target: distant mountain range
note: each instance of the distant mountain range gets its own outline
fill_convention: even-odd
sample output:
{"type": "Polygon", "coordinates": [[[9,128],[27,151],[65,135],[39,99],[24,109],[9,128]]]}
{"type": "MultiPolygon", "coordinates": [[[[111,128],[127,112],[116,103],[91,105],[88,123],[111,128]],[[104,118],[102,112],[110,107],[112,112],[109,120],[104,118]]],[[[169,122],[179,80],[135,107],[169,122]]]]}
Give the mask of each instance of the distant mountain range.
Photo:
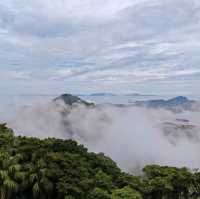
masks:
{"type": "MultiPolygon", "coordinates": [[[[161,99],[155,100],[137,101],[130,105],[120,104],[112,104],[120,107],[133,106],[143,107],[147,108],[160,109],[165,109],[170,110],[176,112],[180,112],[184,110],[192,111],[199,110],[200,110],[200,107],[198,102],[194,100],[191,100],[186,97],[182,96],[180,96],[167,100],[161,99]]],[[[75,104],[83,104],[87,106],[95,106],[95,104],[93,103],[88,102],[76,96],[69,94],[64,94],[58,97],[53,100],[55,102],[60,100],[64,102],[66,104],[71,106],[75,104]]],[[[92,96],[102,96],[106,95],[107,97],[107,94],[103,93],[99,93],[92,96]]]]}
{"type": "Polygon", "coordinates": [[[87,95],[89,96],[117,96],[117,94],[113,93],[93,93],[91,94],[87,95]]]}
{"type": "Polygon", "coordinates": [[[85,96],[96,97],[100,97],[103,96],[101,97],[106,96],[153,96],[155,95],[150,95],[135,93],[126,93],[124,94],[120,93],[120,94],[105,92],[101,92],[99,93],[84,94],[80,94],[79,96],[85,96]]]}
{"type": "Polygon", "coordinates": [[[173,111],[177,111],[188,110],[188,111],[195,110],[197,107],[197,102],[193,100],[189,100],[189,99],[183,96],[179,96],[168,100],[158,99],[160,100],[154,100],[140,101],[136,101],[134,104],[137,106],[149,108],[161,108],[168,109],[173,111]]]}

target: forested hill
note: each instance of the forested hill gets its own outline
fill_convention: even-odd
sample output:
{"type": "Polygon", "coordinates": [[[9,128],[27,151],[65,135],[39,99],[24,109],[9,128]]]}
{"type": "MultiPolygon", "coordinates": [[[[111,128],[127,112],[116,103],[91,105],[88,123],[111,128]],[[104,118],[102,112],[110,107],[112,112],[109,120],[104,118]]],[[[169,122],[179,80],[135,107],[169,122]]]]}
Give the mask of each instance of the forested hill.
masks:
{"type": "Polygon", "coordinates": [[[198,171],[192,172],[185,168],[163,167],[156,165],[151,165],[144,167],[144,176],[135,176],[122,172],[111,159],[102,154],[89,153],[85,147],[76,143],[75,141],[50,138],[42,140],[36,138],[20,137],[14,136],[13,131],[4,124],[0,124],[0,199],[89,199],[179,199],[198,198],[200,191],[200,174],[198,171]]]}

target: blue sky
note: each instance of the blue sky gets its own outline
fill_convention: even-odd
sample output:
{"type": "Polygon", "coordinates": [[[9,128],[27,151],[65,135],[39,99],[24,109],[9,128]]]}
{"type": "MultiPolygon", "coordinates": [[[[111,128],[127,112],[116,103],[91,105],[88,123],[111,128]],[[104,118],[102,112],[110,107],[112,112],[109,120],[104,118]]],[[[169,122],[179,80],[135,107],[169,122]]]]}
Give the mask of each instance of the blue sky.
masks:
{"type": "Polygon", "coordinates": [[[43,94],[50,94],[68,92],[76,93],[105,92],[112,92],[119,93],[134,92],[154,94],[179,94],[192,95],[198,93],[200,83],[200,0],[194,0],[83,0],[0,0],[0,77],[1,81],[0,88],[2,94],[43,94]]]}

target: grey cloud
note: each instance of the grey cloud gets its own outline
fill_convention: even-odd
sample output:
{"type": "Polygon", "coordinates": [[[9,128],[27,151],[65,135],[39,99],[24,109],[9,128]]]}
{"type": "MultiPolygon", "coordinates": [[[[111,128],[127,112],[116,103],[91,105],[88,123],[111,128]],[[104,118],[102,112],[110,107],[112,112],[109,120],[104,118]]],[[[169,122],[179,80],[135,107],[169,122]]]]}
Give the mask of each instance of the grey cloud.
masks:
{"type": "MultiPolygon", "coordinates": [[[[199,23],[200,15],[198,11],[200,6],[199,1],[193,0],[189,1],[185,0],[170,0],[160,1],[156,0],[146,1],[132,1],[128,0],[124,1],[118,0],[114,2],[109,0],[103,4],[98,0],[93,1],[89,0],[83,2],[79,0],[62,2],[61,0],[55,2],[50,0],[40,1],[38,0],[34,1],[4,0],[0,2],[0,72],[6,71],[14,71],[18,70],[19,74],[29,73],[30,79],[52,81],[85,81],[89,88],[91,79],[95,81],[109,80],[111,82],[106,86],[115,87],[120,82],[126,82],[128,88],[135,78],[142,84],[148,80],[153,81],[162,81],[183,78],[187,81],[192,78],[197,79],[199,66],[200,33],[199,23]],[[187,73],[183,71],[193,71],[193,73],[187,73]],[[173,71],[181,71],[177,73],[173,71]]],[[[7,74],[8,79],[14,78],[7,74]]]]}

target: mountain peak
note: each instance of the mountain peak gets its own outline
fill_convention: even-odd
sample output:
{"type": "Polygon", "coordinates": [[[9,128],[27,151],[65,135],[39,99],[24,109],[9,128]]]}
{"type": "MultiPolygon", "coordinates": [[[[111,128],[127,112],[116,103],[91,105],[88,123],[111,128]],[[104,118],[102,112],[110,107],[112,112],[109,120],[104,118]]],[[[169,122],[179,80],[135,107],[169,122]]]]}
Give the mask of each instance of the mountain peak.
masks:
{"type": "Polygon", "coordinates": [[[66,93],[67,94],[63,94],[53,100],[54,101],[59,101],[59,100],[63,101],[66,105],[70,105],[70,106],[74,104],[74,103],[78,103],[83,104],[87,106],[91,106],[92,104],[92,106],[95,104],[91,103],[90,103],[86,101],[85,101],[78,97],[77,96],[66,93]]]}
{"type": "Polygon", "coordinates": [[[167,101],[170,102],[175,101],[180,103],[184,103],[190,101],[187,97],[182,96],[178,96],[174,98],[173,98],[167,101]]]}

